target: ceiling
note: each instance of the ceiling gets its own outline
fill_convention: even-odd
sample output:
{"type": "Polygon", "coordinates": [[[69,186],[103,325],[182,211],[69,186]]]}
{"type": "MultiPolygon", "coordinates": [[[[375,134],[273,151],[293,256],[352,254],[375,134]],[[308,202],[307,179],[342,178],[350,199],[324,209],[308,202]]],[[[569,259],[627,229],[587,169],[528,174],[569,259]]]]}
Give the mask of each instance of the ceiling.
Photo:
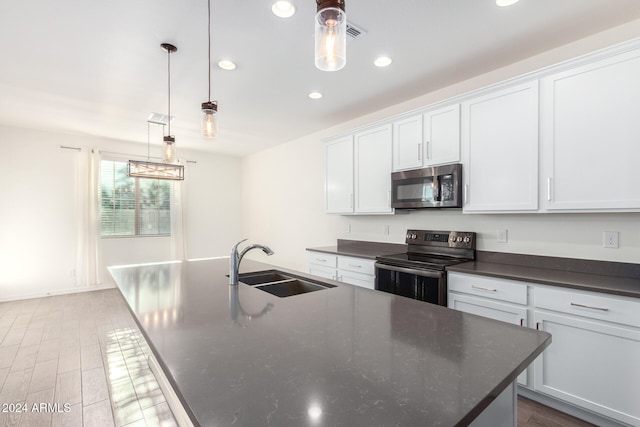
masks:
{"type": "Polygon", "coordinates": [[[82,0],[34,0],[26,1],[3,1],[0,7],[0,38],[4,41],[0,71],[0,124],[90,135],[147,144],[147,118],[151,112],[167,113],[167,54],[159,47],[164,41],[177,45],[178,51],[171,56],[171,112],[176,118],[171,127],[178,146],[240,156],[301,137],[595,33],[640,18],[640,0],[523,0],[507,8],[497,7],[494,0],[346,0],[348,21],[367,32],[364,36],[348,42],[346,68],[332,73],[316,70],[313,57],[313,32],[314,0],[293,0],[298,12],[290,19],[278,18],[271,13],[272,0],[212,0],[212,99],[219,102],[220,135],[213,141],[199,136],[200,104],[207,100],[207,0],[113,0],[97,2],[82,0]],[[376,68],[371,62],[382,53],[394,60],[388,68],[376,68]],[[231,59],[237,63],[236,71],[225,71],[215,66],[219,59],[231,59]],[[310,100],[307,93],[320,90],[325,96],[319,100],[310,100]]]}

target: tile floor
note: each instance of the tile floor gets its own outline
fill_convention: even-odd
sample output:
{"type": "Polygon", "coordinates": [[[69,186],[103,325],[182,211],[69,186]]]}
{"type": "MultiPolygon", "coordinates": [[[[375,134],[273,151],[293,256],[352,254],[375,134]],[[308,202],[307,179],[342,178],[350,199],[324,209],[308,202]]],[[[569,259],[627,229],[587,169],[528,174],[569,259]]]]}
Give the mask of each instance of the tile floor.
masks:
{"type": "Polygon", "coordinates": [[[175,426],[176,422],[155,379],[147,364],[145,355],[149,350],[123,300],[115,289],[11,302],[0,303],[0,406],[0,426],[175,426]]]}
{"type": "MultiPolygon", "coordinates": [[[[0,303],[0,406],[0,427],[7,426],[125,426],[129,427],[160,426],[177,426],[176,422],[156,381],[146,362],[146,356],[150,351],[118,291],[114,289],[68,295],[0,303]]],[[[518,426],[584,427],[588,424],[529,400],[520,398],[518,405],[518,426]]]]}

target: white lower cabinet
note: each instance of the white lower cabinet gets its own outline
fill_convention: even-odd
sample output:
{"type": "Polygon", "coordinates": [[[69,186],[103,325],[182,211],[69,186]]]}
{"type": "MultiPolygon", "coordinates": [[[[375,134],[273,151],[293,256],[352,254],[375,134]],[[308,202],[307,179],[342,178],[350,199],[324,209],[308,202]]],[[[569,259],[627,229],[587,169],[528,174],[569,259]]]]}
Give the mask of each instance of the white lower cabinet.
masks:
{"type": "Polygon", "coordinates": [[[622,422],[640,427],[640,329],[637,324],[640,313],[640,302],[631,299],[603,296],[590,292],[570,291],[542,288],[536,288],[534,319],[537,328],[552,334],[552,344],[535,362],[534,386],[535,390],[622,422]]]}
{"type": "MultiPolygon", "coordinates": [[[[457,310],[525,327],[528,325],[528,318],[527,295],[528,289],[527,285],[515,281],[458,273],[448,273],[448,307],[457,310]]],[[[528,369],[518,376],[518,384],[529,386],[528,369]]]]}
{"type": "Polygon", "coordinates": [[[640,299],[537,284],[470,274],[448,272],[448,307],[470,313],[514,324],[533,327],[551,333],[553,342],[535,361],[528,369],[528,377],[521,375],[518,379],[519,384],[562,403],[569,404],[614,421],[602,424],[610,425],[621,423],[640,427],[640,320],[640,299]]]}
{"type": "Polygon", "coordinates": [[[375,288],[375,260],[355,257],[338,255],[313,251],[308,251],[309,273],[329,279],[371,289],[375,288]]]}

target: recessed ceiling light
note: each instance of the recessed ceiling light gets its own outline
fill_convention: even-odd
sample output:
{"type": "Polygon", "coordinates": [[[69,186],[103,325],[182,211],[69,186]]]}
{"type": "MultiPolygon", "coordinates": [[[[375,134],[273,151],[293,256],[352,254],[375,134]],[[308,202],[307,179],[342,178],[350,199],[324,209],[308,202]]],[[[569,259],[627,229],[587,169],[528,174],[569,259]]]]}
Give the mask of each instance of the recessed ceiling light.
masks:
{"type": "Polygon", "coordinates": [[[496,5],[503,7],[510,6],[518,2],[520,0],[496,0],[496,5]]]}
{"type": "Polygon", "coordinates": [[[222,60],[218,62],[218,67],[222,69],[231,71],[236,69],[236,64],[233,62],[229,60],[222,60]]]}
{"type": "Polygon", "coordinates": [[[388,57],[384,56],[378,58],[374,61],[374,65],[378,67],[385,67],[389,66],[392,62],[392,59],[388,57]]]}
{"type": "Polygon", "coordinates": [[[323,94],[319,92],[312,92],[308,94],[308,97],[312,99],[319,99],[323,97],[323,94]]]}
{"type": "Polygon", "coordinates": [[[289,18],[295,14],[295,7],[291,2],[287,1],[275,1],[272,6],[272,12],[277,16],[283,18],[289,18]]]}

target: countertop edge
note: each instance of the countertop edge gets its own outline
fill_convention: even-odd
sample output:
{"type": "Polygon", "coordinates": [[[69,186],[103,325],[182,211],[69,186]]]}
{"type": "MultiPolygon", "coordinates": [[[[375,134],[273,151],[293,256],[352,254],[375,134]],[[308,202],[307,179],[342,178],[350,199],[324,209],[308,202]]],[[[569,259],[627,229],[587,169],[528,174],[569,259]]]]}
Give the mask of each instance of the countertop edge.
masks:
{"type": "Polygon", "coordinates": [[[640,298],[640,280],[629,278],[557,270],[478,261],[473,261],[446,267],[447,271],[485,276],[511,280],[517,280],[530,283],[588,291],[635,298],[640,298]]]}

